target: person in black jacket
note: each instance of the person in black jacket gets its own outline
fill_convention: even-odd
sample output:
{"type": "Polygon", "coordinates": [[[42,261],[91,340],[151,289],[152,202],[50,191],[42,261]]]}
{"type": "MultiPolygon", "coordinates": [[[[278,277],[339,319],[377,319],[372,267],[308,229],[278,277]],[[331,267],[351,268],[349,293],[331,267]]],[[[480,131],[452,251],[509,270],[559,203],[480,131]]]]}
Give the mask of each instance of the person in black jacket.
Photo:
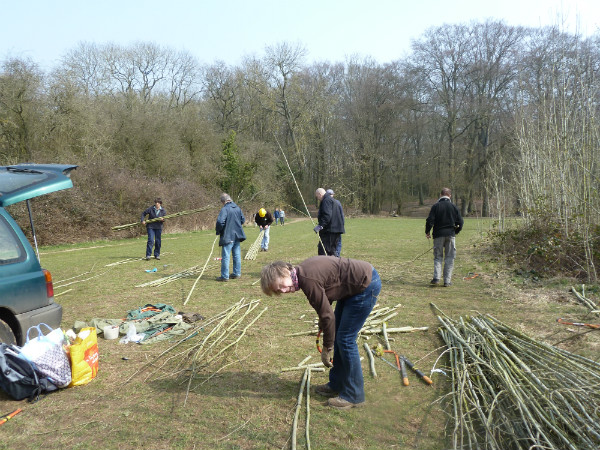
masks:
{"type": "Polygon", "coordinates": [[[430,232],[433,227],[433,235],[434,271],[433,278],[430,283],[435,285],[439,283],[442,272],[442,261],[444,261],[443,278],[445,288],[451,285],[452,274],[456,252],[455,243],[455,237],[462,229],[464,222],[457,207],[451,202],[451,190],[448,188],[443,188],[439,199],[432,207],[426,221],[425,233],[427,238],[431,238],[430,232]]]}
{"type": "Polygon", "coordinates": [[[145,259],[150,260],[154,246],[154,257],[158,260],[160,260],[161,238],[164,220],[166,213],[165,209],[162,206],[162,200],[156,197],[154,206],[151,206],[142,212],[141,219],[141,223],[146,226],[148,236],[145,259]],[[157,221],[146,223],[145,217],[148,216],[149,220],[154,219],[158,219],[157,221]]]}
{"type": "Polygon", "coordinates": [[[273,217],[271,213],[264,208],[260,208],[258,212],[255,216],[255,221],[261,231],[265,230],[263,238],[261,242],[261,251],[267,252],[268,250],[270,239],[270,226],[273,222],[273,217]]]}
{"type": "Polygon", "coordinates": [[[344,225],[344,220],[343,213],[341,209],[341,204],[338,206],[331,195],[327,193],[323,188],[318,188],[315,193],[315,196],[320,203],[318,214],[318,225],[314,227],[314,231],[319,234],[320,240],[318,246],[318,255],[338,256],[336,252],[339,238],[345,232],[344,225]]]}

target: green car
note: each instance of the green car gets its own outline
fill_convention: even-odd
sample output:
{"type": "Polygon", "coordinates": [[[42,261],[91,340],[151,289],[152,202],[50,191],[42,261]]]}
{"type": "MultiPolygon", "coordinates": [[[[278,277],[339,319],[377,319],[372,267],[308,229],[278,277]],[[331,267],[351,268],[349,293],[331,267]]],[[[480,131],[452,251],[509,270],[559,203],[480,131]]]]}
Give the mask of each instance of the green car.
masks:
{"type": "Polygon", "coordinates": [[[54,328],[59,328],[62,318],[62,307],[54,301],[52,278],[50,272],[41,267],[37,250],[37,243],[29,199],[73,187],[69,173],[78,166],[51,164],[20,164],[12,166],[0,166],[0,343],[14,343],[22,347],[26,339],[27,330],[32,326],[45,323],[54,328]],[[19,226],[4,207],[23,201],[27,202],[35,251],[19,226]]]}

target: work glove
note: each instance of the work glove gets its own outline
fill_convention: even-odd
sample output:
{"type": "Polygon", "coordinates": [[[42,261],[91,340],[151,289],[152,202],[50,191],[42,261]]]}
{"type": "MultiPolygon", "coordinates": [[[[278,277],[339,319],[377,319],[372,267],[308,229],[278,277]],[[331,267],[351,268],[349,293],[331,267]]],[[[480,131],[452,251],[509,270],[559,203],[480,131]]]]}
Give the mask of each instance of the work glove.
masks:
{"type": "Polygon", "coordinates": [[[333,365],[331,361],[333,352],[333,348],[323,348],[321,354],[321,359],[323,364],[327,367],[332,367],[333,365]]]}
{"type": "Polygon", "coordinates": [[[314,232],[317,233],[323,229],[323,227],[319,225],[318,225],[314,227],[314,232]]]}

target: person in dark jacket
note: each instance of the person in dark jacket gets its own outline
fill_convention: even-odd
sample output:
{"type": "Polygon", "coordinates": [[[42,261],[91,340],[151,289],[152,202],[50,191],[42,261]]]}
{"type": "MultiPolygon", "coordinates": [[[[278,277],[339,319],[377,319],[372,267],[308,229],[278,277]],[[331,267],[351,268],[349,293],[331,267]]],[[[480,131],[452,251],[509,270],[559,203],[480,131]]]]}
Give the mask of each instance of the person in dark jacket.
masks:
{"type": "Polygon", "coordinates": [[[241,277],[241,253],[240,242],[244,241],[246,237],[242,227],[245,221],[245,218],[239,206],[234,203],[228,194],[224,193],[219,197],[223,205],[216,222],[216,234],[220,236],[219,245],[222,248],[221,253],[221,276],[215,279],[222,282],[241,277]],[[230,277],[229,270],[230,256],[233,255],[233,272],[230,277]]]}
{"type": "Polygon", "coordinates": [[[154,246],[154,257],[158,260],[160,260],[161,243],[161,238],[166,210],[163,207],[161,198],[156,198],[153,205],[143,211],[141,215],[141,223],[146,226],[148,238],[147,243],[145,259],[150,260],[154,246]],[[158,220],[148,223],[146,223],[146,217],[147,215],[149,220],[158,219],[158,220]]]}
{"type": "Polygon", "coordinates": [[[430,232],[433,227],[433,235],[434,271],[433,278],[430,283],[434,285],[439,283],[442,272],[442,261],[444,261],[443,276],[444,287],[449,287],[451,283],[454,262],[456,254],[455,241],[455,237],[462,229],[464,223],[458,208],[451,202],[451,190],[448,188],[443,188],[439,199],[432,207],[426,220],[425,234],[429,240],[431,237],[430,232]]]}
{"type": "Polygon", "coordinates": [[[319,326],[323,333],[323,344],[321,359],[324,365],[331,368],[329,375],[329,382],[315,387],[316,392],[329,398],[328,405],[340,409],[346,409],[361,405],[365,401],[364,384],[359,352],[357,342],[357,336],[376,303],[381,287],[381,281],[377,272],[370,263],[358,260],[328,256],[315,256],[304,261],[295,267],[283,261],[276,261],[264,267],[261,273],[261,288],[266,295],[293,293],[301,289],[317,313],[319,326]],[[335,312],[331,304],[336,301],[335,312]],[[330,361],[333,351],[333,363],[330,361]]]}
{"type": "Polygon", "coordinates": [[[264,234],[261,243],[261,251],[267,252],[268,250],[270,239],[270,227],[273,222],[273,217],[270,212],[263,208],[260,208],[258,212],[255,216],[255,221],[261,231],[264,230],[264,234]]]}
{"type": "Polygon", "coordinates": [[[339,238],[345,232],[344,225],[344,219],[340,203],[338,207],[332,196],[326,192],[322,187],[315,191],[315,196],[320,202],[318,214],[318,225],[314,227],[314,231],[318,233],[320,238],[318,245],[318,254],[321,255],[335,256],[339,238]]]}
{"type": "MultiPolygon", "coordinates": [[[[327,189],[325,193],[330,194],[334,201],[335,205],[338,210],[340,215],[341,215],[342,225],[343,227],[345,224],[345,220],[342,206],[340,201],[335,198],[335,192],[331,189],[327,189]]],[[[342,242],[342,238],[341,233],[338,238],[337,245],[336,244],[335,256],[339,257],[341,256],[342,242]]]]}

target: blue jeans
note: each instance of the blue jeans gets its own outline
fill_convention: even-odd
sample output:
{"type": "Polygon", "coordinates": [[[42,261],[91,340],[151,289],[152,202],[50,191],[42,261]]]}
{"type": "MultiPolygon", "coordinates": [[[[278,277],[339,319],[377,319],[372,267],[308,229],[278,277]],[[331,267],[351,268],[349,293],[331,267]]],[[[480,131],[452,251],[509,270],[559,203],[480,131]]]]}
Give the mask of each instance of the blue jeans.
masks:
{"type": "Polygon", "coordinates": [[[265,232],[261,243],[261,248],[266,249],[268,249],[270,238],[270,227],[264,229],[265,232]]]}
{"type": "Polygon", "coordinates": [[[222,245],[221,256],[222,257],[221,264],[221,277],[225,279],[229,279],[229,271],[230,255],[233,254],[233,275],[237,276],[241,276],[241,254],[240,241],[235,240],[223,246],[222,245]]]}
{"type": "Polygon", "coordinates": [[[333,366],[329,374],[329,387],[339,393],[339,397],[352,403],[360,403],[365,401],[364,383],[359,351],[356,341],[357,335],[374,307],[381,289],[381,281],[377,271],[373,268],[371,284],[361,293],[341,301],[337,301],[335,309],[336,331],[334,346],[333,366]]]}
{"type": "Polygon", "coordinates": [[[338,239],[335,254],[335,256],[339,257],[341,256],[342,242],[342,235],[340,234],[338,239]]]}
{"type": "Polygon", "coordinates": [[[442,261],[443,263],[443,279],[445,284],[450,284],[451,282],[455,257],[456,255],[455,240],[455,236],[442,237],[434,238],[433,246],[434,260],[434,271],[433,278],[439,280],[442,275],[442,261]]]}
{"type": "Polygon", "coordinates": [[[161,229],[147,228],[148,239],[147,244],[146,253],[146,257],[150,257],[152,254],[152,250],[154,246],[154,257],[160,257],[161,241],[161,237],[162,231],[161,229]]]}

